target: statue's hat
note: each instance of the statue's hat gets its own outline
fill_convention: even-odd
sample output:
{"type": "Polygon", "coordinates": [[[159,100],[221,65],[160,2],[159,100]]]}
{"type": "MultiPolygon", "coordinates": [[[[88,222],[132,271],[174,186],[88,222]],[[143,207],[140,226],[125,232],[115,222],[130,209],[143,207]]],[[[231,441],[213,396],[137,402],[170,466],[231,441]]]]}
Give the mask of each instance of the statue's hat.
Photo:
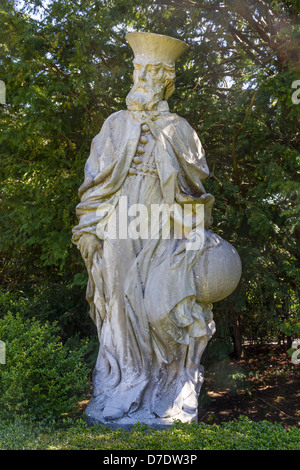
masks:
{"type": "Polygon", "coordinates": [[[186,43],[181,40],[164,35],[144,32],[135,32],[126,34],[126,38],[134,53],[135,59],[138,60],[153,62],[160,62],[174,66],[176,61],[189,47],[186,43]]]}

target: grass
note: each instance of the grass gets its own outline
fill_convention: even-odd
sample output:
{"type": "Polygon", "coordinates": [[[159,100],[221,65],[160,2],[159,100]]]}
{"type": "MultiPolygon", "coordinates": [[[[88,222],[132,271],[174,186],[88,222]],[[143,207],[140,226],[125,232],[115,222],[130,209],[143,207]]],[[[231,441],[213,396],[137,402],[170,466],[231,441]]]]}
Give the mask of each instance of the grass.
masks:
{"type": "Polygon", "coordinates": [[[274,424],[267,421],[254,422],[245,417],[225,423],[208,425],[203,423],[187,425],[180,423],[164,431],[147,429],[146,425],[138,424],[129,432],[121,429],[115,430],[102,426],[96,426],[88,427],[83,419],[69,419],[59,425],[55,424],[24,422],[20,419],[15,419],[14,422],[0,421],[0,450],[180,450],[300,450],[300,429],[295,427],[285,429],[279,424],[274,424]]]}

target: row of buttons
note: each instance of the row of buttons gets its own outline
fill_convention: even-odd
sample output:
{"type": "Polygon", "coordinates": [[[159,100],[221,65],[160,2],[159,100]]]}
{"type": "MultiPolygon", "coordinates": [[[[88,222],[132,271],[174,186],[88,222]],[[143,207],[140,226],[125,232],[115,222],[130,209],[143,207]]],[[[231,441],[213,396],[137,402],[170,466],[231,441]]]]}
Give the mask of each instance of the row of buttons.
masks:
{"type": "Polygon", "coordinates": [[[136,151],[136,154],[134,158],[133,157],[133,162],[134,166],[130,168],[129,173],[129,175],[136,175],[139,173],[143,173],[147,172],[151,173],[156,174],[156,170],[143,162],[142,156],[146,153],[144,147],[149,141],[148,137],[144,134],[147,134],[150,130],[149,125],[144,123],[141,127],[141,134],[136,151]]]}
{"type": "Polygon", "coordinates": [[[144,148],[142,147],[145,145],[149,142],[149,140],[146,136],[145,134],[149,132],[150,129],[148,125],[146,124],[142,124],[141,129],[141,135],[139,141],[139,143],[136,151],[139,155],[143,155],[145,152],[144,148]]]}

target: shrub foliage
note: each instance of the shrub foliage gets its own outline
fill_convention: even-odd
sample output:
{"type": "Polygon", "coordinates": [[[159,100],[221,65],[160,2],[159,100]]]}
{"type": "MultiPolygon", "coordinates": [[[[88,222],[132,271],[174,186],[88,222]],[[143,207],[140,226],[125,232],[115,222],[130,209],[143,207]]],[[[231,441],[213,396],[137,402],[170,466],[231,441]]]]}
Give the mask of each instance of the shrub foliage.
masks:
{"type": "Polygon", "coordinates": [[[6,358],[6,364],[2,365],[0,371],[0,415],[5,417],[17,414],[37,419],[47,419],[56,418],[75,409],[75,405],[87,390],[88,378],[88,369],[84,361],[85,344],[69,349],[68,343],[62,344],[57,325],[47,323],[43,324],[39,321],[34,319],[24,319],[21,314],[13,314],[9,312],[0,319],[0,338],[5,338],[6,358]]]}

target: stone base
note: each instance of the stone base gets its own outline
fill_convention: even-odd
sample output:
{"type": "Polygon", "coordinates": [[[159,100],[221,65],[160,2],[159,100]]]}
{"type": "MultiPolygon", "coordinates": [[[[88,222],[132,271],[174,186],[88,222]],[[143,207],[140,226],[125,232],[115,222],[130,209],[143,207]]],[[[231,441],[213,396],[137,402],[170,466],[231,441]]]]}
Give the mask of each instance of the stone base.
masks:
{"type": "Polygon", "coordinates": [[[135,424],[144,424],[153,429],[165,429],[169,428],[179,421],[180,422],[191,424],[195,420],[197,423],[198,411],[190,412],[185,412],[183,411],[179,414],[173,417],[165,418],[157,417],[148,410],[142,408],[132,414],[123,416],[121,418],[111,419],[104,419],[101,412],[97,408],[92,397],[85,411],[85,417],[86,421],[89,426],[96,424],[107,426],[113,429],[121,428],[125,430],[130,431],[135,424]]]}

